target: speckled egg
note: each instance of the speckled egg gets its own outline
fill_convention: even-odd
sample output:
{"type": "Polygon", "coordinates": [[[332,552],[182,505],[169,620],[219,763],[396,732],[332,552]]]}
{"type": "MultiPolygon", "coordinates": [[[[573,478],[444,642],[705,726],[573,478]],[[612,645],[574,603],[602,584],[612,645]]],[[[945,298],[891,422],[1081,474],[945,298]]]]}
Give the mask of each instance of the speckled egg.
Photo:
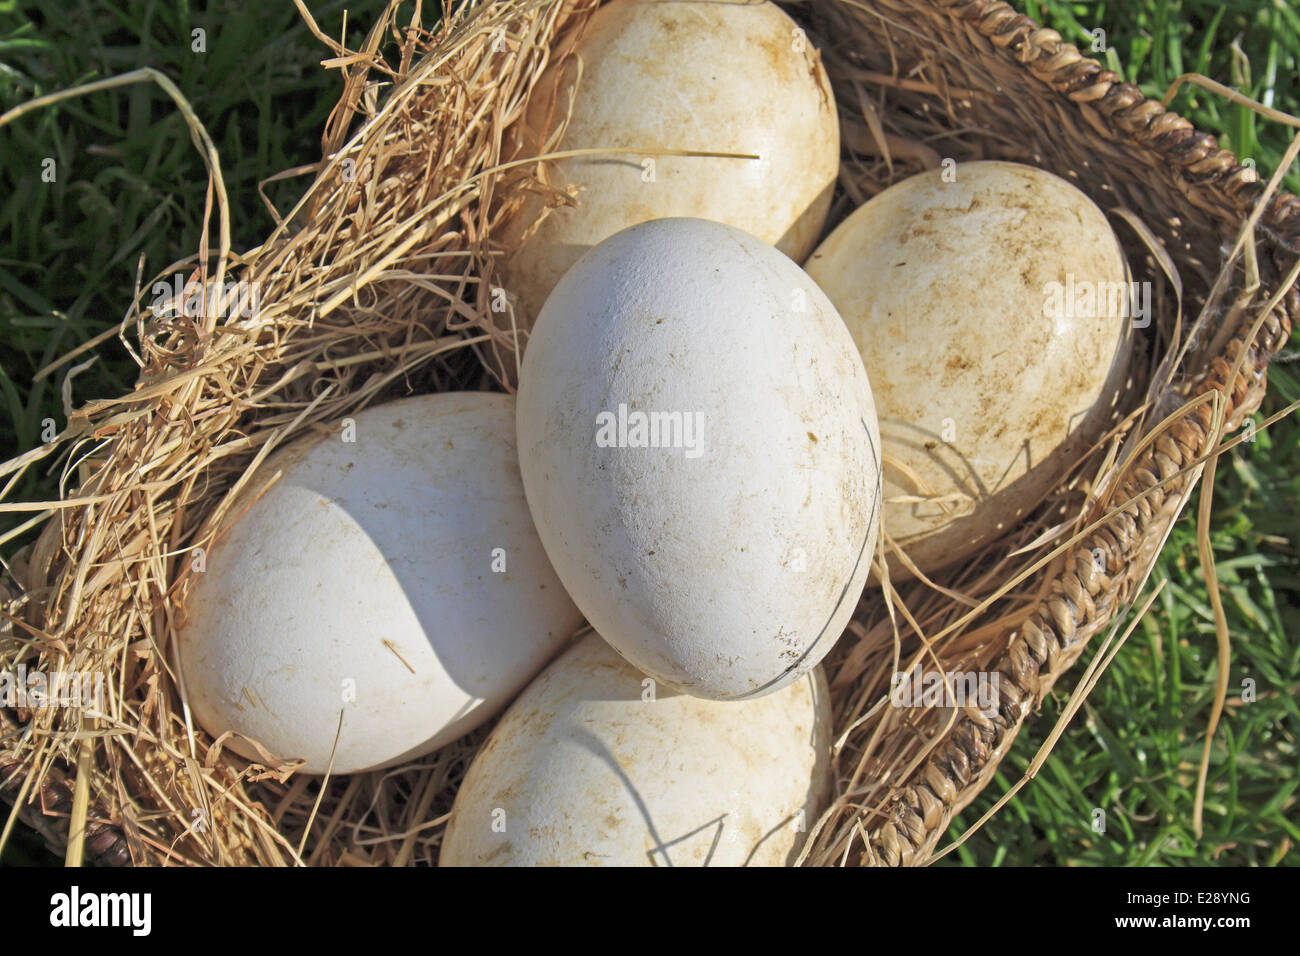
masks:
{"type": "Polygon", "coordinates": [[[697,219],[664,219],[633,226],[600,243],[567,273],[546,303],[524,359],[518,396],[518,434],[522,477],[537,530],[559,577],[594,628],[640,670],[689,694],[720,699],[746,698],[780,689],[817,664],[838,640],[866,583],[878,526],[879,438],[870,387],[852,338],[829,301],[798,265],[773,247],[733,227],[697,219]]]}
{"type": "MultiPolygon", "coordinates": [[[[879,412],[884,454],[884,528],[917,566],[927,572],[961,559],[1008,531],[1045,497],[1112,418],[1125,385],[1134,318],[1123,254],[1103,212],[1075,186],[1041,169],[1007,162],[972,162],[919,174],[888,189],[852,213],[812,255],[806,268],[842,314],[863,357],[879,412]]],[[[906,574],[901,563],[890,561],[895,575],[906,574]]]]}
{"type": "Polygon", "coordinates": [[[670,691],[637,672],[596,635],[590,635],[550,666],[511,706],[474,759],[459,789],[441,851],[441,866],[695,866],[782,865],[792,863],[822,807],[829,782],[830,718],[827,686],[819,668],[777,693],[742,703],[708,701],[670,691]]]}
{"type": "Polygon", "coordinates": [[[547,165],[549,186],[573,194],[574,205],[557,207],[530,233],[545,201],[538,196],[512,221],[505,244],[523,243],[505,266],[505,289],[518,297],[526,322],[534,320],[556,281],[588,248],[628,226],[657,218],[688,216],[721,221],[750,232],[801,262],[812,250],[824,225],[839,167],[839,128],[831,85],[812,42],[785,12],[773,3],[714,0],[615,0],[598,8],[576,43],[576,57],[553,68],[539,80],[531,101],[522,156],[575,149],[630,148],[636,154],[571,157],[547,165]],[[660,148],[756,155],[755,159],[653,155],[660,148]],[[545,141],[567,113],[569,122],[558,144],[545,141]]]}

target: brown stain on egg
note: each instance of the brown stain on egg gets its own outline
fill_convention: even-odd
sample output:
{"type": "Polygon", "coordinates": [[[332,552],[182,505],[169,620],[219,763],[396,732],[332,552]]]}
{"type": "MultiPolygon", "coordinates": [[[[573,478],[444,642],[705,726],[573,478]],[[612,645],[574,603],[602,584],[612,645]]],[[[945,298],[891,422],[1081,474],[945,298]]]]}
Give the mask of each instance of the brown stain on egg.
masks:
{"type": "MultiPolygon", "coordinates": [[[[955,492],[975,496],[977,513],[957,521],[945,518],[941,509],[886,505],[885,524],[924,571],[954,560],[1015,522],[1013,511],[1043,496],[1082,446],[1102,428],[1128,359],[1122,321],[1077,317],[1061,322],[1045,314],[1046,288],[1072,274],[1080,281],[1125,282],[1122,252],[1103,214],[1076,188],[1039,170],[1007,163],[962,163],[955,182],[943,183],[938,170],[901,182],[857,210],[819,249],[808,267],[854,331],[879,408],[885,452],[915,470],[939,495],[955,492]],[[946,418],[955,424],[955,437],[948,443],[942,434],[946,418]]],[[[886,496],[920,491],[891,467],[886,496]]]]}

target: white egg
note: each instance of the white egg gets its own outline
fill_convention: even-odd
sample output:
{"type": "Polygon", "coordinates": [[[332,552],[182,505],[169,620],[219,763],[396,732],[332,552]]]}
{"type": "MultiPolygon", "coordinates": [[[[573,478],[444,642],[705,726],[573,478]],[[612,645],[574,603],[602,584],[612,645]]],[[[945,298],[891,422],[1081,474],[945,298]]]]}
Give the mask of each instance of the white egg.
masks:
{"type": "MultiPolygon", "coordinates": [[[[574,191],[574,205],[554,208],[509,260],[505,273],[507,291],[518,294],[528,320],[534,320],[554,284],[588,248],[627,226],[658,218],[690,216],[726,222],[760,237],[800,262],[813,250],[825,221],[839,169],[839,129],[832,87],[813,43],[776,3],[720,0],[613,0],[598,8],[576,41],[575,56],[539,78],[524,127],[533,133],[522,155],[559,150],[629,148],[645,154],[568,157],[547,164],[547,179],[552,188],[574,191]],[[709,151],[755,156],[759,159],[654,155],[662,149],[709,151]],[[566,115],[569,122],[559,143],[547,149],[542,141],[566,115]]],[[[524,207],[506,231],[508,246],[533,228],[544,201],[539,197],[524,207]]]]}
{"type": "Polygon", "coordinates": [[[509,709],[472,762],[458,793],[440,854],[441,866],[689,866],[784,865],[792,862],[817,817],[829,782],[830,718],[827,686],[819,668],[776,694],[740,703],[703,700],[658,687],[626,663],[596,635],[590,635],[544,671],[509,709]]]}
{"type": "Polygon", "coordinates": [[[630,227],[595,247],[566,274],[548,300],[526,353],[519,387],[518,426],[521,472],[537,530],[562,582],[596,630],[640,670],[690,694],[721,699],[760,695],[787,685],[822,659],[842,633],[866,581],[878,526],[879,438],[870,389],[853,341],[827,298],[795,263],[772,247],[730,226],[696,219],[664,219],[630,227]]]}
{"type": "MultiPolygon", "coordinates": [[[[860,349],[879,409],[885,466],[884,529],[924,572],[962,559],[1017,526],[1101,434],[1116,409],[1127,371],[1131,332],[1129,289],[1121,248],[1104,215],[1088,197],[1066,181],[1035,167],[1003,162],[971,162],[954,167],[955,179],[936,169],[898,183],[859,208],[828,237],[808,261],[807,269],[839,310],[860,349]]],[[[890,562],[894,575],[906,576],[902,563],[890,562]]]]}
{"type": "Polygon", "coordinates": [[[429,752],[469,731],[499,710],[555,654],[580,623],[580,616],[551,569],[529,517],[517,468],[513,399],[494,393],[448,393],[404,399],[363,411],[331,437],[306,439],[270,456],[232,506],[231,519],[211,543],[185,603],[187,622],[180,633],[182,670],[188,702],[200,724],[214,736],[233,731],[225,745],[251,759],[258,756],[248,737],[282,760],[304,759],[306,773],[325,772],[338,731],[334,773],[378,768],[429,752]]]}

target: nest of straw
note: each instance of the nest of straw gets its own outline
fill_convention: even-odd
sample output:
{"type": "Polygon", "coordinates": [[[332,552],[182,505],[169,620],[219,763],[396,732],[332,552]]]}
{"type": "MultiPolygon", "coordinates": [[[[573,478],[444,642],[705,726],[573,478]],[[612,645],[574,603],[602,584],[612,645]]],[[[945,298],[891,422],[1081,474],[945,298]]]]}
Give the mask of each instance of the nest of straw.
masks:
{"type": "MultiPolygon", "coordinates": [[[[309,189],[257,249],[233,252],[219,158],[179,91],[148,70],[110,82],[158,81],[174,96],[209,164],[209,223],[216,238],[167,271],[203,291],[200,309],[154,312],[141,285],[116,335],[141,367],[132,393],[72,409],[56,439],[4,465],[11,480],[29,467],[57,468],[66,491],[60,501],[0,503],[46,526],[7,566],[0,668],[105,674],[103,709],[0,709],[0,784],[22,819],[69,859],[111,864],[433,864],[459,781],[489,727],[401,768],[326,780],[240,759],[194,726],[177,686],[173,635],[184,619],[191,553],[219,537],[231,500],[273,448],[390,398],[445,389],[508,389],[522,336],[489,310],[507,223],[529,201],[565,202],[547,189],[546,163],[520,153],[521,123],[547,64],[570,57],[593,0],[474,2],[431,27],[385,14],[358,50],[343,49],[303,13],[345,80],[309,189]],[[242,281],[260,290],[260,310],[249,317],[233,305],[242,281]]],[[[944,575],[869,588],[827,666],[836,728],[834,799],[807,836],[803,864],[919,864],[931,860],[952,817],[985,786],[1029,714],[1094,637],[1129,619],[1173,519],[1227,446],[1223,436],[1259,405],[1269,358],[1285,342],[1299,308],[1300,205],[1181,119],[1005,4],[988,0],[828,0],[787,6],[819,48],[837,94],[845,153],[829,228],[884,187],[943,160],[1007,159],[1041,166],[1071,180],[1112,216],[1137,280],[1153,282],[1153,329],[1142,340],[1122,419],[1008,537],[944,575]],[[999,710],[887,707],[891,675],[920,663],[940,671],[993,671],[1001,677],[999,710]]],[[[1110,658],[1100,653],[1073,693],[1068,719],[1110,658]]]]}

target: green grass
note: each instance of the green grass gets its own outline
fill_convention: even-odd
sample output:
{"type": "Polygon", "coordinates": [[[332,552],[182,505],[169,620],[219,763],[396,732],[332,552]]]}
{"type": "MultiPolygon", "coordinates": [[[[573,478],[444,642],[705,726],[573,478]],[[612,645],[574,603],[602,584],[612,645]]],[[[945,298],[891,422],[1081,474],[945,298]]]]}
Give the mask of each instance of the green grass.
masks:
{"type": "MultiPolygon", "coordinates": [[[[0,454],[38,445],[44,419],[64,420],[59,391],[65,369],[34,383],[35,372],[83,341],[121,321],[143,255],[142,283],[197,249],[205,201],[206,171],[177,109],[156,85],[142,84],[79,98],[23,118],[0,131],[0,407],[0,454]],[[54,183],[42,181],[46,160],[54,160],[54,183]]],[[[21,4],[0,1],[0,106],[6,109],[38,95],[151,65],[175,80],[216,142],[232,207],[232,244],[238,250],[256,244],[275,224],[256,192],[260,178],[319,157],[321,130],[341,88],[341,76],[318,65],[329,52],[310,35],[291,3],[223,3],[204,13],[186,3],[83,0],[21,4]]],[[[122,348],[100,349],[100,361],[76,379],[75,400],[124,393],[134,384],[137,369],[122,348]]],[[[336,35],[342,23],[342,0],[311,4],[322,27],[336,35]]],[[[290,206],[306,180],[273,183],[265,190],[279,209],[290,206]]],[[[382,2],[350,3],[349,22],[368,24],[382,2]]],[[[48,492],[53,486],[33,473],[17,492],[25,497],[48,492]]]]}
{"type": "MultiPolygon", "coordinates": [[[[1009,805],[945,863],[1099,865],[1297,863],[1300,832],[1297,809],[1300,666],[1300,559],[1300,425],[1288,418],[1220,463],[1212,534],[1234,646],[1230,693],[1238,695],[1244,678],[1256,681],[1257,701],[1228,711],[1216,736],[1202,841],[1191,834],[1193,788],[1216,672],[1215,634],[1190,520],[1176,527],[1154,577],[1169,582],[1160,600],[1130,640],[1039,774],[1009,805]],[[1104,835],[1090,829],[1096,808],[1106,811],[1104,835]]],[[[0,131],[0,459],[35,445],[46,417],[62,423],[61,370],[37,383],[33,376],[48,362],[121,320],[143,254],[143,281],[197,248],[204,203],[204,170],[180,117],[160,90],[143,85],[70,101],[0,131]],[[58,178],[48,185],[39,176],[45,159],[54,159],[58,178]]],[[[29,4],[0,0],[0,110],[44,93],[151,64],[173,78],[207,126],[219,149],[232,206],[233,246],[254,245],[274,223],[256,192],[259,179],[319,156],[320,131],[339,90],[339,75],[318,65],[329,53],[307,32],[290,3],[216,3],[202,11],[185,3],[114,0],[57,0],[29,4]],[[192,50],[194,29],[205,29],[206,52],[192,50]]],[[[1286,112],[1300,113],[1300,6],[1280,0],[1017,0],[1017,6],[1086,48],[1095,27],[1105,28],[1109,66],[1157,97],[1180,72],[1200,71],[1286,112]]],[[[1268,173],[1288,144],[1287,130],[1201,91],[1180,92],[1175,108],[1268,173]]],[[[951,828],[956,837],[1024,772],[1082,668],[1073,670],[1011,752],[996,780],[951,828]]],[[[137,369],[119,346],[99,348],[100,360],[75,380],[74,403],[129,390],[137,369]]],[[[1272,370],[1265,415],[1300,397],[1300,365],[1280,364],[1272,370]]],[[[6,863],[52,861],[35,839],[20,833],[7,850],[6,863]]],[[[309,0],[314,14],[328,35],[341,30],[343,0],[309,0]]],[[[55,494],[57,475],[34,471],[13,493],[27,499],[55,494]]],[[[305,181],[273,183],[266,190],[280,210],[291,205],[305,181]]],[[[372,23],[382,0],[348,2],[348,24],[372,23]]],[[[1300,193],[1300,174],[1290,173],[1285,187],[1300,193]]]]}

